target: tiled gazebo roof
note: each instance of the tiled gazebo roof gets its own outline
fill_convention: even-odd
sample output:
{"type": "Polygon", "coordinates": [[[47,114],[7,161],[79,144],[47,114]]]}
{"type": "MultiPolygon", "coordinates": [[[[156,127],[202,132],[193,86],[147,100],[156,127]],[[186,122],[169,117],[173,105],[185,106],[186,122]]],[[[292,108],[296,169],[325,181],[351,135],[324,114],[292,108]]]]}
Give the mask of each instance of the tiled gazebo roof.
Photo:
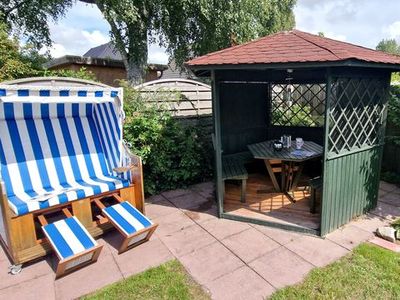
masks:
{"type": "Polygon", "coordinates": [[[190,60],[187,65],[191,67],[218,65],[261,64],[286,63],[329,62],[338,62],[352,59],[364,62],[386,64],[400,64],[400,56],[387,54],[381,51],[374,50],[360,46],[327,38],[296,30],[290,30],[277,33],[243,44],[218,51],[190,60]]]}

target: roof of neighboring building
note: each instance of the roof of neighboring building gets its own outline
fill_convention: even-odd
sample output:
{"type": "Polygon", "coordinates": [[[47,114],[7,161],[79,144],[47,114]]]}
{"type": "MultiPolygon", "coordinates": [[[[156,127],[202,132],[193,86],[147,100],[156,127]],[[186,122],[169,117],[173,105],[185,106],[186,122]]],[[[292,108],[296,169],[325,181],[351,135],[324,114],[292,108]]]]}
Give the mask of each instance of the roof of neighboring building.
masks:
{"type": "Polygon", "coordinates": [[[211,53],[191,60],[186,63],[189,67],[198,68],[202,66],[235,65],[266,64],[275,64],[317,62],[338,62],[353,59],[365,62],[387,64],[400,64],[400,56],[388,54],[381,51],[374,50],[360,46],[327,38],[296,30],[290,30],[276,33],[250,42],[211,53]]]}
{"type": "Polygon", "coordinates": [[[123,68],[125,68],[124,64],[122,60],[107,59],[91,57],[87,57],[70,55],[66,55],[61,57],[53,59],[47,62],[43,65],[44,67],[49,69],[62,66],[71,64],[90,65],[110,67],[123,68]]]}
{"type": "Polygon", "coordinates": [[[102,58],[107,59],[122,60],[122,56],[120,53],[114,46],[111,42],[108,42],[108,43],[97,46],[89,49],[83,56],[86,57],[91,57],[102,58]]]}
{"type": "Polygon", "coordinates": [[[161,79],[180,78],[186,79],[191,78],[195,78],[194,74],[191,71],[184,67],[181,68],[177,67],[175,60],[176,59],[172,59],[168,64],[168,65],[167,69],[163,72],[161,79]]]}
{"type": "MultiPolygon", "coordinates": [[[[86,57],[82,56],[66,55],[61,57],[53,59],[44,64],[43,67],[50,69],[56,67],[72,64],[85,65],[102,66],[106,67],[125,68],[125,66],[122,60],[111,59],[109,58],[86,57]]],[[[167,69],[167,66],[162,64],[148,64],[147,66],[149,70],[158,71],[163,71],[167,69]]]]}

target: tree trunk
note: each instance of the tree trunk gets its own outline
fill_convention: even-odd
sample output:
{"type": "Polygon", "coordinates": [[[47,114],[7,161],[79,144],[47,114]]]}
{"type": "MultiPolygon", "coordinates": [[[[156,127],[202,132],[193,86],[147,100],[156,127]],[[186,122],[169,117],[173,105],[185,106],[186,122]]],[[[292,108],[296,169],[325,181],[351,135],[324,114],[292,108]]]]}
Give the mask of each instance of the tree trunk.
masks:
{"type": "Polygon", "coordinates": [[[143,83],[145,79],[147,68],[148,50],[147,39],[148,37],[147,32],[147,28],[144,22],[138,22],[134,24],[129,24],[127,33],[129,37],[129,41],[128,46],[126,53],[126,60],[124,61],[127,73],[127,79],[131,84],[135,85],[143,83]]]}
{"type": "Polygon", "coordinates": [[[146,65],[139,66],[138,63],[132,60],[128,61],[127,60],[124,62],[127,74],[127,78],[128,82],[132,85],[137,85],[142,83],[145,81],[146,71],[146,65]]]}

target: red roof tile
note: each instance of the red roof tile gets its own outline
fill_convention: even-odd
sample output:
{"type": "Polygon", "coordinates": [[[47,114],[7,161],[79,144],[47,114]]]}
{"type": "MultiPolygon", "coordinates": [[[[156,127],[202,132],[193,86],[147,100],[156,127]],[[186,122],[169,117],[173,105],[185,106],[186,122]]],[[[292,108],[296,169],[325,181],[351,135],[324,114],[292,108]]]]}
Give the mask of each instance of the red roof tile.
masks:
{"type": "Polygon", "coordinates": [[[187,62],[188,66],[224,65],[237,64],[258,64],[281,63],[312,62],[333,62],[354,59],[366,62],[392,64],[400,64],[400,56],[388,54],[383,52],[319,36],[296,30],[291,30],[277,33],[243,44],[218,51],[193,59],[187,62]]]}

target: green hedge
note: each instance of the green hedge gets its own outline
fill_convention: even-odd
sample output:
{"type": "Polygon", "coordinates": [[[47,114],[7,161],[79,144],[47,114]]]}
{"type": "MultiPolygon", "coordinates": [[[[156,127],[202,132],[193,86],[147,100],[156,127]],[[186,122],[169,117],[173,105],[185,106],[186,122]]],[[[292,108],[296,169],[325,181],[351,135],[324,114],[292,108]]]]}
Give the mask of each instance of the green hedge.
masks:
{"type": "Polygon", "coordinates": [[[185,125],[175,118],[160,105],[149,105],[142,94],[124,84],[124,104],[126,115],[126,120],[124,126],[124,139],[130,143],[132,151],[143,158],[144,167],[144,185],[146,194],[155,194],[165,190],[180,188],[209,179],[212,173],[212,154],[211,139],[208,131],[204,131],[201,127],[195,126],[185,125]]]}

